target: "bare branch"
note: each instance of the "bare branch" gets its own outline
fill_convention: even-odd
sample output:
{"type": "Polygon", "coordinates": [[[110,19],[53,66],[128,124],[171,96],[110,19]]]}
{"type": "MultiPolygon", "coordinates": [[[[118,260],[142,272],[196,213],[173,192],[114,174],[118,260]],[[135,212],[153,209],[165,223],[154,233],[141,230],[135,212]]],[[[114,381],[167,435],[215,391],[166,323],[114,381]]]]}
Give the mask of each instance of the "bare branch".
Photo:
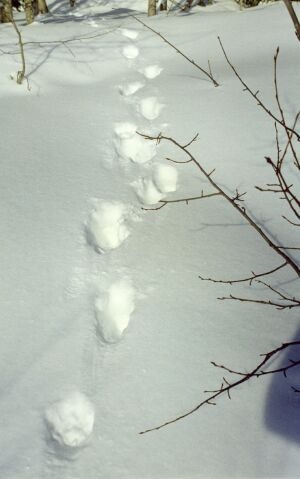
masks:
{"type": "Polygon", "coordinates": [[[258,92],[254,93],[250,88],[245,82],[237,71],[233,64],[231,63],[220,38],[221,37],[217,37],[224,55],[227,62],[230,67],[243,86],[245,90],[246,91],[256,100],[258,104],[274,121],[278,123],[284,128],[288,130],[288,131],[296,136],[298,141],[300,141],[300,136],[294,129],[289,127],[283,123],[280,119],[273,114],[270,109],[267,108],[264,104],[259,98],[258,96],[258,92]]]}
{"type": "Polygon", "coordinates": [[[194,197],[183,198],[170,200],[160,200],[161,205],[157,207],[151,208],[147,208],[143,207],[142,210],[153,211],[159,210],[161,209],[168,204],[173,203],[179,203],[183,202],[187,204],[191,201],[198,200],[215,196],[219,196],[221,194],[219,193],[202,194],[200,196],[194,197]]]}
{"type": "Polygon", "coordinates": [[[208,72],[200,66],[193,60],[191,59],[180,50],[173,44],[169,41],[166,39],[167,38],[152,28],[137,17],[135,15],[131,15],[132,19],[133,18],[162,39],[162,40],[170,46],[190,63],[198,69],[207,77],[212,81],[215,87],[219,86],[219,84],[212,75],[211,72],[212,71],[208,72]]]}
{"type": "Polygon", "coordinates": [[[232,374],[236,374],[240,376],[239,379],[231,383],[223,378],[223,382],[219,388],[212,392],[210,396],[198,404],[192,409],[183,414],[176,417],[158,426],[140,432],[141,435],[152,431],[156,431],[181,420],[193,414],[205,405],[216,404],[214,401],[219,397],[225,394],[229,397],[230,392],[245,382],[264,375],[271,374],[282,373],[286,376],[287,371],[299,365],[300,361],[290,361],[288,365],[269,372],[264,369],[273,358],[283,351],[294,346],[300,346],[300,341],[291,341],[293,342],[284,343],[277,348],[265,354],[261,355],[263,358],[255,368],[248,373],[241,373],[219,365],[212,363],[215,367],[223,369],[232,374]]]}
{"type": "Polygon", "coordinates": [[[164,136],[161,133],[157,136],[152,136],[145,134],[141,134],[145,139],[160,142],[163,140],[170,142],[186,153],[189,158],[197,167],[200,171],[206,178],[214,189],[228,202],[232,205],[247,222],[276,253],[284,259],[295,272],[299,278],[300,276],[300,267],[286,252],[281,250],[277,246],[272,240],[262,229],[251,217],[247,212],[244,207],[240,206],[238,202],[233,200],[212,178],[210,174],[206,171],[198,161],[186,147],[171,137],[164,136]]]}
{"type": "Polygon", "coordinates": [[[217,283],[229,284],[231,285],[235,283],[249,282],[251,286],[253,280],[254,280],[260,277],[262,277],[273,274],[274,273],[285,267],[289,263],[285,262],[273,269],[263,273],[256,273],[252,272],[252,275],[248,277],[242,279],[232,280],[218,280],[211,278],[205,278],[199,275],[199,279],[210,282],[217,283]]]}

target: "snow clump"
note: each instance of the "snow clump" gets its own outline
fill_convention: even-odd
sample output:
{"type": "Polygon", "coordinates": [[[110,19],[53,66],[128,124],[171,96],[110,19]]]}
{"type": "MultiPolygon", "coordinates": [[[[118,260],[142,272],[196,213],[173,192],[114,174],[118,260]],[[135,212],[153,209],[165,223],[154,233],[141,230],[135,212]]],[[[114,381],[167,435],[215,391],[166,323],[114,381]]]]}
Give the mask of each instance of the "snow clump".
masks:
{"type": "Polygon", "coordinates": [[[153,79],[160,75],[161,71],[162,73],[163,68],[158,65],[150,65],[146,67],[140,72],[148,79],[153,79]]]}
{"type": "Polygon", "coordinates": [[[156,147],[155,142],[146,141],[146,140],[136,133],[137,129],[136,125],[129,122],[125,122],[123,123],[117,123],[114,129],[117,139],[115,143],[117,154],[122,158],[126,160],[131,160],[132,162],[141,164],[149,161],[155,156],[156,152],[156,147]]]}
{"type": "Polygon", "coordinates": [[[156,97],[148,97],[141,100],[139,106],[139,110],[141,114],[144,118],[148,120],[152,120],[156,119],[159,115],[164,105],[160,104],[160,103],[156,97]]]}
{"type": "Polygon", "coordinates": [[[45,417],[51,437],[61,445],[71,447],[78,447],[84,444],[90,436],[93,430],[94,422],[94,407],[87,397],[81,393],[76,392],[63,400],[56,402],[47,409],[45,417]]]}
{"type": "Polygon", "coordinates": [[[101,253],[119,247],[128,236],[131,233],[125,223],[125,218],[127,214],[127,209],[125,205],[119,202],[106,202],[104,201],[99,203],[90,215],[87,225],[87,231],[88,241],[95,247],[96,251],[101,253]]]}
{"type": "Polygon", "coordinates": [[[119,88],[120,94],[126,97],[132,95],[142,88],[144,87],[144,83],[137,81],[135,81],[128,84],[119,86],[119,88]]]}
{"type": "Polygon", "coordinates": [[[135,290],[130,281],[122,279],[112,284],[107,291],[98,297],[95,302],[95,310],[98,332],[103,340],[108,343],[113,343],[118,342],[121,338],[130,321],[130,317],[135,308],[135,290]]]}
{"type": "Polygon", "coordinates": [[[138,197],[141,202],[145,205],[153,205],[159,202],[163,197],[162,192],[157,189],[151,178],[141,178],[132,184],[138,197]]]}
{"type": "Polygon", "coordinates": [[[139,49],[134,45],[125,45],[127,46],[123,47],[123,55],[128,59],[135,59],[139,54],[139,49]]]}
{"type": "Polygon", "coordinates": [[[154,183],[160,192],[165,193],[173,192],[177,190],[178,173],[175,167],[167,164],[157,164],[154,169],[153,175],[153,179],[154,183]]]}

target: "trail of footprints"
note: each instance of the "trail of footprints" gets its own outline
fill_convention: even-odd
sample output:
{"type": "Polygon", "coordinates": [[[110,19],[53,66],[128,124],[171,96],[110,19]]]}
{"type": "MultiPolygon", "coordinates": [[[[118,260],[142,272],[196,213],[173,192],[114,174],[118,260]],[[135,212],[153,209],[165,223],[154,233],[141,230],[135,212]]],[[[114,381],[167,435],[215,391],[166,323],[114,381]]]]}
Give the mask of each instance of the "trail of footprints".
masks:
{"type": "MultiPolygon", "coordinates": [[[[146,171],[146,175],[141,174],[131,185],[135,192],[138,200],[143,205],[155,205],[169,193],[176,191],[178,178],[177,169],[170,164],[155,162],[156,148],[155,142],[146,141],[137,133],[138,125],[129,121],[114,124],[114,145],[117,156],[120,160],[139,164],[142,172],[144,163],[152,162],[146,171]]],[[[63,448],[79,448],[87,443],[93,431],[95,415],[93,404],[83,393],[76,392],[53,404],[46,410],[45,419],[49,434],[56,444],[63,448]]],[[[106,347],[121,340],[129,324],[131,316],[135,308],[136,291],[130,279],[124,278],[110,284],[106,291],[101,292],[96,299],[94,306],[97,334],[106,347]]],[[[112,201],[98,200],[88,218],[86,224],[87,244],[94,249],[95,253],[104,254],[119,247],[131,234],[128,224],[131,214],[130,208],[116,199],[112,201]]],[[[153,80],[161,73],[162,69],[159,65],[150,65],[139,70],[134,63],[135,72],[143,79],[119,86],[119,94],[125,98],[131,97],[146,86],[148,80],[153,80]]],[[[135,108],[135,116],[149,123],[149,127],[153,126],[152,122],[158,118],[163,107],[156,96],[146,96],[133,103],[135,108]]],[[[139,49],[134,42],[138,36],[138,32],[127,29],[121,29],[121,33],[126,40],[126,44],[122,49],[123,56],[128,59],[130,65],[139,57],[139,49]]]]}

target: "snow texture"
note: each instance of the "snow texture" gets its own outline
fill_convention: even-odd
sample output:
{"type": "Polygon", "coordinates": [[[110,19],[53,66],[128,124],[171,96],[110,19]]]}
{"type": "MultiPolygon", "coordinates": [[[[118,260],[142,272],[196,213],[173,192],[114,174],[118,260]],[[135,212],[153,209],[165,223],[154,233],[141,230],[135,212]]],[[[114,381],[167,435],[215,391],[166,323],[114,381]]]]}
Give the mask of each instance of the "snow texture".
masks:
{"type": "Polygon", "coordinates": [[[94,424],[94,407],[88,398],[82,393],[76,392],[66,398],[55,403],[49,407],[46,411],[45,417],[49,432],[53,439],[63,446],[78,447],[86,443],[86,442],[92,433],[94,424]]]}
{"type": "Polygon", "coordinates": [[[148,142],[136,133],[138,127],[134,124],[129,122],[122,123],[115,124],[115,133],[118,138],[115,143],[117,152],[120,157],[124,159],[133,161],[135,163],[145,163],[151,160],[155,156],[156,152],[156,146],[154,142],[148,142]]]}
{"type": "Polygon", "coordinates": [[[127,215],[127,209],[125,205],[119,202],[109,202],[101,201],[91,213],[87,225],[87,233],[88,241],[94,246],[95,250],[101,253],[119,247],[129,235],[130,231],[125,223],[125,219],[127,215]]]}
{"type": "Polygon", "coordinates": [[[135,290],[129,280],[122,279],[112,284],[105,293],[104,293],[97,298],[95,304],[95,311],[97,323],[97,330],[101,338],[108,343],[115,343],[120,340],[129,324],[131,315],[135,308],[135,290]]]}

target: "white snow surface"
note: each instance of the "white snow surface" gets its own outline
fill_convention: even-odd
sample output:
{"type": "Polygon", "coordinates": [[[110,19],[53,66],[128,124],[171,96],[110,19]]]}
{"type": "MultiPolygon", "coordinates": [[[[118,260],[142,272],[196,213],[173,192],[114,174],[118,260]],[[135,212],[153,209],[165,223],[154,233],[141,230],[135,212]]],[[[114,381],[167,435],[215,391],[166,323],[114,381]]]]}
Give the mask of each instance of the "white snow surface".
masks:
{"type": "MultiPolygon", "coordinates": [[[[162,134],[186,145],[198,132],[199,136],[188,148],[227,193],[246,192],[243,205],[267,232],[286,246],[296,247],[295,228],[281,218],[290,213],[282,200],[255,188],[275,181],[264,156],[276,158],[277,150],[273,122],[241,86],[226,62],[217,39],[219,35],[230,58],[241,75],[271,110],[279,114],[274,94],[273,56],[278,45],[278,87],[287,122],[291,125],[298,110],[300,49],[291,21],[281,1],[243,10],[232,0],[221,0],[208,7],[195,7],[186,15],[173,9],[148,19],[146,0],[79,0],[71,11],[67,2],[49,1],[50,14],[39,16],[31,26],[24,26],[24,12],[14,13],[24,41],[27,80],[20,86],[15,81],[21,62],[15,30],[8,24],[0,24],[0,158],[1,318],[0,477],[4,479],[133,479],[298,478],[300,467],[300,400],[290,387],[300,388],[299,370],[295,367],[287,377],[270,375],[247,383],[231,392],[231,401],[225,397],[160,430],[141,435],[141,431],[158,426],[193,409],[208,396],[202,391],[219,389],[224,375],[229,382],[237,378],[211,365],[211,360],[239,371],[250,371],[261,359],[261,354],[299,337],[299,315],[296,308],[284,311],[253,303],[217,300],[225,296],[274,298],[272,291],[260,284],[221,284],[201,281],[198,276],[221,279],[235,279],[276,268],[282,261],[220,196],[169,204],[160,209],[159,201],[191,198],[214,192],[197,167],[173,143],[146,139],[138,133],[154,136],[162,134]],[[209,63],[220,86],[216,87],[197,68],[131,16],[136,15],[205,69],[209,63]]],[[[299,297],[294,275],[287,267],[268,278],[273,286],[299,297]]],[[[300,358],[297,349],[279,357],[273,366],[300,358]]],[[[290,168],[291,184],[299,185],[290,168]]],[[[288,250],[293,257],[299,260],[298,250],[288,250]]],[[[279,131],[279,139],[284,146],[285,132],[279,131]]],[[[292,2],[299,17],[300,2],[292,2]]]]}

